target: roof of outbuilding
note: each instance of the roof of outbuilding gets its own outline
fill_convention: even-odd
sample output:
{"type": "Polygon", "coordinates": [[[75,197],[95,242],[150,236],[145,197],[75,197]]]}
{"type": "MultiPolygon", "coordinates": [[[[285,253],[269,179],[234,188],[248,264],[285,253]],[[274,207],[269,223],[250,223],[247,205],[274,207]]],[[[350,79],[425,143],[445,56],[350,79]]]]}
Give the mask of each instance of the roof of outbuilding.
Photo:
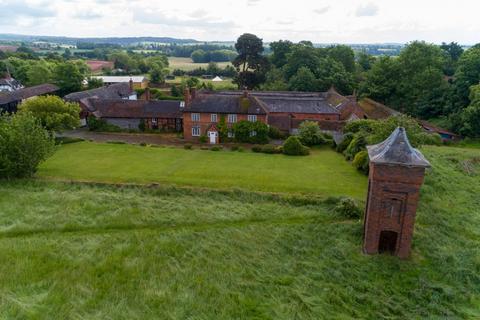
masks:
{"type": "Polygon", "coordinates": [[[36,96],[54,92],[60,89],[52,84],[42,84],[40,85],[34,86],[20,89],[15,91],[9,92],[4,92],[0,93],[0,105],[7,104],[15,101],[19,101],[36,96]]]}
{"type": "Polygon", "coordinates": [[[131,79],[134,83],[137,83],[142,82],[148,79],[144,76],[95,76],[92,78],[102,79],[104,83],[115,83],[124,82],[128,83],[131,79]]]}
{"type": "Polygon", "coordinates": [[[100,99],[121,99],[129,96],[133,93],[128,82],[123,83],[118,83],[89,90],[71,93],[65,96],[64,99],[71,101],[79,101],[86,98],[96,97],[100,99]]]}
{"type": "Polygon", "coordinates": [[[160,100],[152,100],[148,101],[144,100],[118,100],[120,99],[111,100],[90,98],[89,101],[94,110],[95,116],[103,118],[181,118],[182,114],[180,105],[180,101],[160,100]]]}
{"type": "Polygon", "coordinates": [[[414,167],[430,167],[431,165],[421,153],[410,145],[405,129],[401,127],[397,127],[389,137],[384,141],[378,144],[370,146],[367,146],[370,162],[381,164],[393,164],[414,167]]]}
{"type": "Polygon", "coordinates": [[[259,98],[266,107],[270,113],[294,113],[317,114],[338,114],[339,112],[327,102],[324,98],[304,97],[277,97],[263,96],[259,98]]]}

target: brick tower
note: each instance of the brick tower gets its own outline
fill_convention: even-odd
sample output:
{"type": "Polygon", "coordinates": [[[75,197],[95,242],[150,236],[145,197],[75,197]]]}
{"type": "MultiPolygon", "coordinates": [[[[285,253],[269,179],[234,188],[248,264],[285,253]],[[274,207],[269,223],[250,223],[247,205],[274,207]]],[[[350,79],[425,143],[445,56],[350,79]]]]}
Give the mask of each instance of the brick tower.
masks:
{"type": "Polygon", "coordinates": [[[370,163],[368,195],[364,225],[364,242],[363,249],[365,253],[370,254],[389,252],[401,258],[408,258],[410,251],[420,187],[423,183],[425,170],[430,164],[419,151],[411,146],[408,139],[404,128],[398,127],[386,140],[376,145],[367,147],[370,163]]]}

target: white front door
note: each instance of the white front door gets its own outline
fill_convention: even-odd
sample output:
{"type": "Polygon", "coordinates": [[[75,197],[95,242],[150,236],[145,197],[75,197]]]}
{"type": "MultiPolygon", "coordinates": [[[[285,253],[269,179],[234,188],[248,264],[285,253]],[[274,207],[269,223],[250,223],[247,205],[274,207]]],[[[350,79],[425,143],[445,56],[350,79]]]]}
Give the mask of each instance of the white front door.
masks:
{"type": "Polygon", "coordinates": [[[208,134],[210,142],[210,144],[216,144],[217,132],[215,131],[209,131],[208,134]]]}

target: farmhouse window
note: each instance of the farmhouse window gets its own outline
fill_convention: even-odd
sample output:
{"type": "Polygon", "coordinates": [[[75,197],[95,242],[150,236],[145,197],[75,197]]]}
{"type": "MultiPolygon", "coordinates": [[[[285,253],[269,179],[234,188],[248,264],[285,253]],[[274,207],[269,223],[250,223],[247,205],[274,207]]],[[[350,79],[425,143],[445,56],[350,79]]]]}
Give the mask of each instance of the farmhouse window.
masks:
{"type": "Polygon", "coordinates": [[[235,114],[228,114],[228,122],[231,123],[236,123],[237,121],[237,115],[235,114]]]}
{"type": "Polygon", "coordinates": [[[211,114],[211,122],[215,122],[216,124],[217,120],[217,114],[211,114]]]}
{"type": "Polygon", "coordinates": [[[152,118],[151,121],[152,124],[157,124],[157,118],[152,118]]]}
{"type": "Polygon", "coordinates": [[[257,120],[257,115],[248,115],[248,121],[252,122],[256,122],[257,120]]]}
{"type": "Polygon", "coordinates": [[[200,126],[195,126],[193,127],[192,128],[192,136],[200,136],[200,126]]]}
{"type": "Polygon", "coordinates": [[[196,122],[200,121],[200,114],[198,113],[192,113],[191,116],[192,121],[196,122]]]}

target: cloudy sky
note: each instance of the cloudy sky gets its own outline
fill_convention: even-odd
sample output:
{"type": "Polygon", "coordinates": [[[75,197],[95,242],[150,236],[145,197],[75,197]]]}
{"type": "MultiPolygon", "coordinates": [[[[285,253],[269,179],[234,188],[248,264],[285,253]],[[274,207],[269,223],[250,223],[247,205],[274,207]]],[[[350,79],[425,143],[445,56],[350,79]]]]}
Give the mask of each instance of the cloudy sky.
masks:
{"type": "Polygon", "coordinates": [[[293,41],[308,40],[319,43],[367,43],[396,42],[403,43],[414,40],[424,40],[437,43],[455,41],[465,44],[480,43],[480,0],[457,0],[453,1],[433,0],[302,0],[291,1],[271,0],[167,0],[0,0],[0,33],[9,33],[43,35],[58,35],[86,37],[121,36],[165,36],[203,40],[233,40],[245,32],[255,33],[266,41],[289,39],[293,41]]]}

